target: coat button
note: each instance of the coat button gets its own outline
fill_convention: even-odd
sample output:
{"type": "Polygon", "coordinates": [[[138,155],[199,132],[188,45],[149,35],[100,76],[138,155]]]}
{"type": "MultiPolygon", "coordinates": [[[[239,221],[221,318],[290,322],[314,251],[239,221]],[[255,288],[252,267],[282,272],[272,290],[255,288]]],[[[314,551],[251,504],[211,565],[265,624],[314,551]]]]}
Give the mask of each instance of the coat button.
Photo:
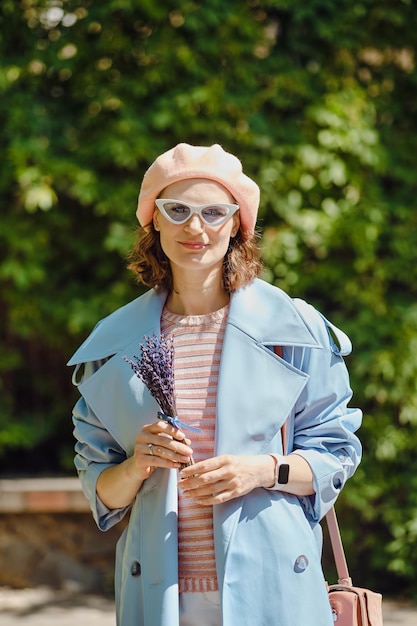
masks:
{"type": "Polygon", "coordinates": [[[296,573],[300,573],[304,572],[307,568],[309,563],[308,559],[305,555],[301,555],[297,557],[297,558],[294,565],[294,570],[296,573]]]}
{"type": "Polygon", "coordinates": [[[134,561],[131,566],[131,575],[134,577],[140,576],[141,574],[141,566],[139,562],[138,561],[134,561]]]}

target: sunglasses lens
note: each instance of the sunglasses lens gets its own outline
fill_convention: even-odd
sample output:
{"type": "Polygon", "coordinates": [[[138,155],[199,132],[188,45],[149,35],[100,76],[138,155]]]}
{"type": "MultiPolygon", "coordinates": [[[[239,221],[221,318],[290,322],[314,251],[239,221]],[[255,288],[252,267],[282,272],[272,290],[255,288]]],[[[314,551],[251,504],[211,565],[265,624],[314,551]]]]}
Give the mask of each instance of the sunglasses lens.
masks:
{"type": "Polygon", "coordinates": [[[223,220],[229,215],[230,211],[228,207],[220,205],[212,205],[214,206],[205,207],[202,212],[202,216],[205,221],[209,224],[215,224],[223,220]]]}
{"type": "Polygon", "coordinates": [[[170,202],[165,202],[163,207],[167,215],[174,221],[180,223],[185,222],[189,217],[191,213],[191,209],[187,205],[183,204],[170,202]]]}

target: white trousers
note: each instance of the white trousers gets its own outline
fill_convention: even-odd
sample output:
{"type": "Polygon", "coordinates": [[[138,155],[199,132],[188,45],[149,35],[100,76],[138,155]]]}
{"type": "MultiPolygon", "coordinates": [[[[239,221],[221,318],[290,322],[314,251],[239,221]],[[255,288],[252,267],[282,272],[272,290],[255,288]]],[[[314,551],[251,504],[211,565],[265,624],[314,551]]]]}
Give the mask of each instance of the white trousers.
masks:
{"type": "Polygon", "coordinates": [[[181,593],[179,599],[180,617],[179,626],[222,626],[222,620],[221,615],[219,594],[216,590],[215,592],[191,592],[181,593]]]}

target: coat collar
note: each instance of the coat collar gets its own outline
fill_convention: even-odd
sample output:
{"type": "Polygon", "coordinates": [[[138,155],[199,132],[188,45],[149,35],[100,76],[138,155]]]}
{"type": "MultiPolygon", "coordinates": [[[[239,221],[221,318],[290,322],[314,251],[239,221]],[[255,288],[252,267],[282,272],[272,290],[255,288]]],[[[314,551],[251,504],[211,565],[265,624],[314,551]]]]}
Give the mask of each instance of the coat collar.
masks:
{"type": "Polygon", "coordinates": [[[246,333],[258,342],[267,345],[294,346],[318,348],[319,344],[314,336],[307,323],[298,310],[293,300],[282,290],[261,280],[257,279],[247,287],[240,290],[234,294],[231,300],[228,322],[246,333]]]}
{"type": "Polygon", "coordinates": [[[67,363],[69,366],[86,362],[100,360],[125,350],[126,346],[133,342],[141,343],[144,335],[152,335],[155,331],[159,333],[161,313],[167,296],[166,292],[152,289],[117,310],[99,322],[89,336],[78,349],[67,363]]]}
{"type": "MultiPolygon", "coordinates": [[[[258,279],[248,286],[232,294],[228,319],[228,324],[236,327],[256,341],[265,345],[297,346],[306,347],[320,347],[304,317],[299,312],[292,299],[280,289],[258,279]]],[[[140,343],[144,335],[160,332],[160,317],[167,296],[166,292],[153,289],[117,310],[99,322],[91,334],[69,360],[67,365],[99,360],[125,350],[126,346],[133,342],[140,343]]]]}

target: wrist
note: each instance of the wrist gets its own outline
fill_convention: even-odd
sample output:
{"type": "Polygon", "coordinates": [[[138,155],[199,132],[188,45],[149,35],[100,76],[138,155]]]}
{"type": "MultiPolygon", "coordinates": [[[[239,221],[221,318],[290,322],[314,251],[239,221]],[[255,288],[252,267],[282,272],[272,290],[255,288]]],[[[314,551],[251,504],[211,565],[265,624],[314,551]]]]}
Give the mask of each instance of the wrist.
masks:
{"type": "Polygon", "coordinates": [[[275,483],[276,475],[277,461],[273,455],[267,454],[265,457],[266,464],[265,469],[264,478],[263,482],[261,486],[267,489],[273,489],[275,483]]]}
{"type": "Polygon", "coordinates": [[[138,472],[138,469],[136,465],[135,457],[131,456],[126,459],[122,465],[124,469],[124,472],[127,482],[131,484],[140,484],[147,478],[147,474],[143,475],[143,470],[138,472]]]}

